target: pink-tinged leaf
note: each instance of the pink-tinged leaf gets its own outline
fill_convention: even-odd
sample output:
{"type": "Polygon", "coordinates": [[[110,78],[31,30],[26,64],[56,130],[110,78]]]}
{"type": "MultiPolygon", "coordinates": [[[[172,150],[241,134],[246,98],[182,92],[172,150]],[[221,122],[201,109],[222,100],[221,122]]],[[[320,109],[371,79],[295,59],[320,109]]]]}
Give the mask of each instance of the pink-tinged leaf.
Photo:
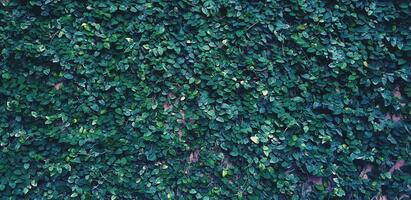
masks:
{"type": "Polygon", "coordinates": [[[185,114],[184,110],[180,110],[180,114],[182,115],[182,118],[185,118],[185,114]]]}
{"type": "Polygon", "coordinates": [[[191,152],[189,158],[189,163],[194,163],[198,162],[199,158],[199,150],[194,150],[196,151],[191,152]]]}
{"type": "Polygon", "coordinates": [[[385,115],[385,119],[390,120],[392,120],[396,122],[402,120],[402,115],[398,115],[394,114],[393,115],[387,114],[385,115]]]}
{"type": "Polygon", "coordinates": [[[60,82],[61,83],[57,83],[53,86],[54,88],[54,89],[58,90],[62,87],[62,83],[60,82]]]}
{"type": "Polygon", "coordinates": [[[319,185],[323,183],[322,177],[319,177],[313,176],[308,178],[308,182],[310,182],[316,185],[319,185]]]}
{"type": "Polygon", "coordinates": [[[163,103],[164,110],[168,110],[172,109],[173,106],[171,104],[167,103],[165,103],[164,105],[163,103]]]}
{"type": "Polygon", "coordinates": [[[289,169],[285,171],[286,176],[287,175],[290,175],[292,171],[293,173],[294,169],[289,169]]]}
{"type": "Polygon", "coordinates": [[[399,170],[403,165],[404,167],[405,161],[403,160],[400,160],[396,161],[396,162],[393,167],[390,168],[389,173],[393,173],[394,171],[399,170]]]}
{"type": "Polygon", "coordinates": [[[170,92],[170,93],[167,94],[167,98],[173,98],[174,96],[174,94],[170,92]]]}
{"type": "Polygon", "coordinates": [[[399,86],[396,86],[393,92],[394,96],[398,98],[401,98],[402,97],[399,86]]]}
{"type": "MultiPolygon", "coordinates": [[[[397,85],[394,89],[393,94],[396,98],[401,99],[402,97],[402,95],[400,91],[400,87],[398,86],[397,85]]],[[[401,107],[402,106],[404,106],[407,104],[403,102],[400,102],[401,107]]]]}
{"type": "Polygon", "coordinates": [[[183,133],[182,129],[179,129],[178,134],[178,135],[181,140],[182,135],[183,137],[183,133]]]}
{"type": "Polygon", "coordinates": [[[393,121],[399,121],[403,118],[402,117],[401,115],[392,115],[392,117],[391,117],[393,121]]]}
{"type": "Polygon", "coordinates": [[[222,163],[225,168],[229,168],[232,167],[232,162],[231,164],[230,160],[228,156],[224,156],[224,160],[223,158],[222,163]]]}
{"type": "Polygon", "coordinates": [[[182,117],[182,119],[177,119],[177,122],[180,123],[184,124],[185,126],[186,123],[185,114],[184,110],[180,110],[180,113],[182,117]]]}
{"type": "Polygon", "coordinates": [[[388,199],[386,195],[377,195],[372,198],[374,200],[388,200],[388,199]]]}
{"type": "Polygon", "coordinates": [[[362,170],[359,176],[363,179],[368,179],[368,177],[367,173],[371,172],[373,168],[372,165],[368,164],[362,169],[362,170]]]}

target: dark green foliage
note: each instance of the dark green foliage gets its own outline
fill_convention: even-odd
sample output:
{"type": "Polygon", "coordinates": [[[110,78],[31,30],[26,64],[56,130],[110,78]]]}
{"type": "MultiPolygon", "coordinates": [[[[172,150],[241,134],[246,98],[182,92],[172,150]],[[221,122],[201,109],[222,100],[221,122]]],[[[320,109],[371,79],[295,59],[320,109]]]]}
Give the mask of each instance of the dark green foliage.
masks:
{"type": "Polygon", "coordinates": [[[407,199],[411,192],[411,102],[411,3],[407,0],[279,0],[255,1],[225,0],[221,1],[201,0],[164,1],[42,0],[19,1],[15,0],[0,0],[0,199],[330,199],[407,199]]]}

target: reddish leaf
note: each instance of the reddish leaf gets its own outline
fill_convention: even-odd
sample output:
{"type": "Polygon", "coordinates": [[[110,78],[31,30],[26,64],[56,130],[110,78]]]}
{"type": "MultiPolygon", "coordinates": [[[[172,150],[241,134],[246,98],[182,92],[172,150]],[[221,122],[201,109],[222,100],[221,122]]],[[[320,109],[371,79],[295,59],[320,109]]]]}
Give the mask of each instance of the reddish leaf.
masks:
{"type": "Polygon", "coordinates": [[[393,92],[394,96],[398,98],[401,98],[402,97],[399,86],[396,86],[393,92]]]}
{"type": "Polygon", "coordinates": [[[395,170],[399,170],[403,165],[404,167],[405,161],[403,160],[400,160],[396,161],[396,162],[393,167],[390,168],[389,173],[393,173],[395,170]]]}
{"type": "Polygon", "coordinates": [[[194,163],[198,162],[199,156],[199,150],[194,150],[196,151],[191,152],[189,158],[189,163],[194,163]]]}
{"type": "Polygon", "coordinates": [[[180,113],[182,117],[182,119],[177,119],[177,122],[180,123],[184,124],[185,126],[186,123],[185,114],[184,110],[180,110],[180,113]]]}
{"type": "Polygon", "coordinates": [[[165,103],[164,105],[163,103],[164,110],[168,110],[172,109],[173,106],[171,104],[167,103],[165,103]]]}
{"type": "Polygon", "coordinates": [[[363,179],[368,179],[368,177],[367,173],[371,172],[373,167],[371,166],[373,165],[367,164],[362,170],[359,176],[363,179]]]}
{"type": "Polygon", "coordinates": [[[178,134],[179,138],[181,138],[183,134],[183,131],[180,129],[179,128],[178,134]]]}
{"type": "Polygon", "coordinates": [[[323,183],[322,177],[319,177],[313,176],[308,178],[308,182],[310,182],[316,185],[319,185],[323,183]]]}
{"type": "Polygon", "coordinates": [[[54,89],[58,90],[62,87],[62,83],[60,82],[61,83],[57,83],[53,86],[54,88],[54,89]]]}
{"type": "Polygon", "coordinates": [[[174,94],[172,93],[168,93],[167,96],[167,98],[173,98],[174,96],[174,94]]]}
{"type": "Polygon", "coordinates": [[[224,160],[223,158],[222,163],[225,168],[229,168],[232,167],[232,162],[231,164],[230,160],[228,156],[224,156],[224,160]]]}
{"type": "Polygon", "coordinates": [[[390,120],[396,121],[396,122],[401,120],[402,119],[402,115],[398,115],[392,114],[394,115],[386,114],[385,117],[385,119],[390,120]]]}
{"type": "Polygon", "coordinates": [[[393,121],[399,121],[403,118],[402,117],[401,115],[392,115],[392,117],[391,117],[393,121]]]}
{"type": "Polygon", "coordinates": [[[378,195],[376,196],[375,196],[371,199],[376,200],[388,200],[387,196],[383,195],[378,195]]]}

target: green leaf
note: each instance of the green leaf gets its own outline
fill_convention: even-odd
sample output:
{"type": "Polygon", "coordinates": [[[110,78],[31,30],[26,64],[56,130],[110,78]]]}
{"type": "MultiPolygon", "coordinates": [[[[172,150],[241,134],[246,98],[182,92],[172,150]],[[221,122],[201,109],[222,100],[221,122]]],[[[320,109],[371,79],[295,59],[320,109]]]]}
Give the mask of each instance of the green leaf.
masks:
{"type": "Polygon", "coordinates": [[[307,133],[309,129],[309,127],[308,126],[304,126],[303,129],[305,133],[307,133]]]}

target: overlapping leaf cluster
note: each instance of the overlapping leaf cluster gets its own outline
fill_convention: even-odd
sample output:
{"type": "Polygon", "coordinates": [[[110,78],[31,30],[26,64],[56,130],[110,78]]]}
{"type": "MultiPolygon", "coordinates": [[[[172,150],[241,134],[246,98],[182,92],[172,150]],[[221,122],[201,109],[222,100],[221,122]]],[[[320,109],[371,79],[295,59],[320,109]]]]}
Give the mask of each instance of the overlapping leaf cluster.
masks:
{"type": "Polygon", "coordinates": [[[322,199],[369,199],[373,198],[408,199],[411,191],[410,143],[411,85],[411,2],[402,0],[377,1],[367,0],[274,0],[248,1],[226,0],[138,1],[0,0],[0,195],[2,199],[322,199]]]}

